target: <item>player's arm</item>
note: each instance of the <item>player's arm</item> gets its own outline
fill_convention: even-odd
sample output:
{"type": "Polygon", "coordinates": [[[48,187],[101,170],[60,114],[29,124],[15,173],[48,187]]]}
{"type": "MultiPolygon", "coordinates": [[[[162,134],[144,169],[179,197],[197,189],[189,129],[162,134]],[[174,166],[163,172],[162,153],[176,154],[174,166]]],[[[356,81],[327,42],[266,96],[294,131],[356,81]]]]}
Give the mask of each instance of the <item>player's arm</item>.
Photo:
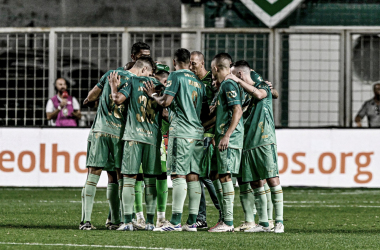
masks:
{"type": "Polygon", "coordinates": [[[241,105],[237,104],[232,106],[233,113],[231,123],[226,133],[221,140],[218,146],[219,150],[219,151],[223,151],[227,149],[228,147],[230,137],[237,126],[243,113],[242,110],[241,105]]]}
{"type": "Polygon", "coordinates": [[[99,97],[102,91],[102,87],[101,89],[98,85],[98,83],[88,94],[87,98],[84,100],[83,105],[87,106],[91,106],[91,103],[94,102],[99,99],[99,97]]]}
{"type": "Polygon", "coordinates": [[[208,120],[203,123],[202,124],[202,125],[205,129],[206,131],[215,126],[216,120],[216,116],[213,116],[212,118],[208,120]]]}
{"type": "Polygon", "coordinates": [[[162,118],[167,122],[169,122],[169,113],[167,109],[165,108],[163,108],[162,113],[162,118]]]}
{"type": "Polygon", "coordinates": [[[118,92],[118,87],[120,84],[120,76],[114,70],[108,77],[108,81],[111,88],[111,97],[115,104],[118,105],[122,104],[127,98],[128,95],[126,95],[120,92],[118,92]]]}
{"type": "Polygon", "coordinates": [[[232,74],[230,74],[226,76],[226,79],[230,79],[236,82],[247,92],[256,98],[260,100],[266,98],[267,96],[267,92],[263,89],[259,89],[251,85],[240,79],[234,75],[232,74]]]}
{"type": "Polygon", "coordinates": [[[169,106],[172,102],[175,96],[169,95],[165,93],[161,96],[159,96],[156,92],[155,86],[152,81],[146,81],[148,82],[144,83],[145,87],[144,90],[148,95],[151,98],[157,102],[157,104],[165,108],[169,106]]]}

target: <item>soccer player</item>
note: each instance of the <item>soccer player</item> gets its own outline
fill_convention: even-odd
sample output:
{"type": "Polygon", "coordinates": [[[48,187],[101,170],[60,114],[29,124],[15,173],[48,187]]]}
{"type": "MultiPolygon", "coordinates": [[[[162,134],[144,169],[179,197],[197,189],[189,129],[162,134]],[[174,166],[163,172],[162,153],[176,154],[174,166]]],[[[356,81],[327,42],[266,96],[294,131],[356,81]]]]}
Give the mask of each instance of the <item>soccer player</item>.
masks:
{"type": "MultiPolygon", "coordinates": [[[[91,230],[91,217],[96,190],[96,186],[99,180],[102,170],[112,171],[116,171],[120,179],[120,172],[122,156],[122,143],[120,139],[124,132],[125,124],[125,108],[124,104],[117,106],[111,98],[111,89],[108,83],[110,74],[114,71],[109,71],[101,78],[99,82],[89,93],[88,97],[85,99],[84,104],[94,101],[100,96],[98,110],[90,132],[87,151],[87,158],[86,165],[89,170],[85,187],[83,191],[82,200],[84,210],[81,229],[84,230],[91,230]],[[110,167],[109,161],[114,161],[114,168],[110,167]]],[[[118,90],[123,92],[127,80],[132,76],[149,75],[149,71],[144,63],[139,63],[139,59],[131,70],[127,71],[120,68],[116,71],[121,77],[121,81],[118,90]]],[[[114,191],[112,197],[109,197],[112,217],[116,218],[119,213],[119,202],[117,198],[115,199],[117,191],[114,191]]]]}
{"type": "MultiPolygon", "coordinates": [[[[162,107],[158,106],[156,102],[152,101],[143,90],[144,83],[148,81],[154,81],[156,89],[164,86],[156,78],[142,77],[134,77],[129,80],[125,93],[117,93],[117,86],[119,81],[111,81],[112,97],[116,104],[121,104],[129,97],[129,105],[127,121],[127,128],[123,134],[124,148],[122,171],[124,181],[123,194],[124,218],[124,223],[117,230],[133,231],[134,227],[132,220],[133,207],[135,196],[134,186],[136,183],[136,179],[140,169],[140,165],[142,164],[146,189],[145,195],[147,211],[147,222],[144,228],[135,226],[135,229],[140,229],[153,230],[154,226],[153,221],[155,213],[157,196],[156,183],[156,177],[162,173],[161,167],[160,146],[162,137],[161,132],[162,107]]],[[[155,63],[150,59],[150,71],[155,72],[155,63]]]]}
{"type": "Polygon", "coordinates": [[[218,202],[224,206],[222,208],[224,221],[219,223],[217,226],[209,230],[209,232],[234,232],[233,219],[234,186],[230,175],[239,173],[244,133],[242,115],[242,105],[243,91],[239,85],[232,80],[225,80],[225,78],[230,72],[231,55],[224,53],[218,53],[213,59],[211,63],[212,73],[214,77],[220,85],[215,110],[216,114],[215,135],[217,165],[217,169],[211,169],[211,178],[216,186],[219,184],[215,181],[219,178],[221,185],[215,188],[223,191],[223,198],[218,198],[223,200],[218,202]]]}
{"type": "Polygon", "coordinates": [[[279,179],[275,131],[275,127],[273,117],[272,100],[272,96],[269,86],[264,82],[258,83],[254,83],[250,76],[250,69],[249,64],[245,61],[238,61],[233,66],[231,70],[232,74],[228,75],[225,79],[231,79],[235,81],[240,85],[252,96],[248,110],[250,113],[244,124],[245,128],[245,134],[242,170],[242,180],[245,182],[250,182],[254,192],[256,207],[258,211],[259,219],[259,224],[252,228],[244,231],[247,232],[270,232],[271,228],[269,227],[267,211],[267,198],[262,179],[266,180],[271,190],[271,195],[276,215],[274,233],[284,233],[283,216],[283,194],[279,179]]]}
{"type": "Polygon", "coordinates": [[[173,191],[172,216],[170,221],[166,221],[163,226],[153,231],[197,231],[196,224],[196,218],[198,214],[201,193],[201,189],[199,181],[200,167],[200,162],[203,151],[203,138],[204,130],[201,123],[201,116],[208,115],[209,109],[206,99],[206,89],[202,82],[189,70],[190,58],[190,52],[185,49],[179,49],[175,52],[173,63],[176,70],[170,74],[167,83],[163,96],[155,95],[155,90],[153,85],[148,83],[145,90],[151,98],[155,100],[158,104],[164,107],[170,106],[170,119],[167,169],[173,180],[173,191]],[[189,216],[185,225],[181,228],[181,221],[184,203],[186,196],[186,189],[189,195],[189,216]]]}
{"type": "MultiPolygon", "coordinates": [[[[134,206],[138,219],[136,223],[143,226],[145,221],[143,214],[142,198],[143,192],[143,175],[139,174],[137,179],[137,183],[135,187],[135,195],[136,197],[134,206]]],[[[137,42],[132,45],[131,52],[131,56],[132,62],[127,63],[123,68],[125,70],[130,70],[134,65],[137,59],[138,59],[142,56],[150,56],[150,46],[143,42],[137,42]]],[[[122,215],[124,214],[123,209],[122,200],[123,178],[118,180],[119,186],[120,211],[122,215]]],[[[106,221],[106,228],[110,228],[112,226],[111,219],[111,210],[106,221]]],[[[135,218],[135,212],[133,216],[135,218]]]]}
{"type": "MultiPolygon", "coordinates": [[[[166,221],[166,209],[168,193],[167,174],[166,162],[167,160],[166,148],[165,145],[164,140],[162,137],[161,146],[161,166],[162,174],[157,177],[156,185],[157,191],[157,216],[156,227],[162,227],[164,222],[166,221]]],[[[166,87],[168,77],[170,73],[170,69],[169,66],[161,64],[157,64],[157,69],[154,77],[166,87]]],[[[165,120],[168,120],[168,111],[164,109],[163,112],[163,117],[161,130],[162,134],[166,134],[169,128],[169,123],[165,120]]]]}
{"type": "MultiPolygon", "coordinates": [[[[206,88],[206,94],[208,105],[210,106],[212,101],[214,98],[217,91],[212,84],[212,72],[205,69],[204,55],[198,51],[192,51],[190,59],[190,69],[204,84],[206,88]]],[[[205,185],[209,192],[211,198],[216,209],[218,209],[221,220],[222,215],[221,209],[219,205],[216,193],[215,188],[212,182],[208,177],[208,172],[205,177],[200,178],[202,191],[200,204],[199,213],[197,217],[197,228],[207,228],[206,211],[206,207],[205,192],[202,183],[205,185]]],[[[214,132],[215,128],[213,127],[204,132],[204,149],[205,153],[202,160],[202,164],[207,164],[201,168],[208,170],[209,166],[206,165],[213,162],[206,159],[211,159],[213,154],[213,148],[209,149],[209,147],[213,147],[211,141],[214,136],[214,132]]]]}

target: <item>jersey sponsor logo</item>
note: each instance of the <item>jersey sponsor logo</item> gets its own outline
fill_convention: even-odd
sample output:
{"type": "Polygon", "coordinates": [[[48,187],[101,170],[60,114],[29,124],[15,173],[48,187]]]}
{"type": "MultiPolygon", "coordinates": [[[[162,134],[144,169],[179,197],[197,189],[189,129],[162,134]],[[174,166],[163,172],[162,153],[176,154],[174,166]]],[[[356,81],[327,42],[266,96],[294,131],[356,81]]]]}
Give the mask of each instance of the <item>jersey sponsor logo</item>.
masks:
{"type": "Polygon", "coordinates": [[[229,99],[230,98],[235,98],[237,95],[236,91],[229,91],[231,92],[226,92],[226,93],[229,99]]]}
{"type": "Polygon", "coordinates": [[[188,80],[189,85],[193,86],[197,88],[201,89],[201,84],[197,82],[190,80],[188,80]]]}
{"type": "Polygon", "coordinates": [[[265,23],[268,27],[272,28],[293,12],[302,1],[303,0],[241,0],[242,3],[258,18],[265,23]]]}

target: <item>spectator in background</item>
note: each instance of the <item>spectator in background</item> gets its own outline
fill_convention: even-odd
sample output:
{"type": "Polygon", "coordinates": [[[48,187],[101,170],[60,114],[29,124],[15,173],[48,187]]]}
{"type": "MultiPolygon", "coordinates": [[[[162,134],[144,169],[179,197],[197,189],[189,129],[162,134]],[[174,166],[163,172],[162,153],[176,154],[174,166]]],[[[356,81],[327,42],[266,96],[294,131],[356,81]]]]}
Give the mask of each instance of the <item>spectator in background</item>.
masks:
{"type": "Polygon", "coordinates": [[[76,98],[68,95],[67,89],[67,85],[66,80],[62,78],[58,78],[55,82],[56,95],[48,100],[46,107],[46,115],[50,126],[65,127],[77,127],[77,120],[81,119],[80,106],[76,98]]]}
{"type": "Polygon", "coordinates": [[[373,84],[373,89],[375,96],[371,99],[365,102],[355,118],[355,121],[358,127],[362,127],[361,120],[365,117],[363,116],[367,116],[368,122],[369,127],[380,127],[380,82],[373,84]]]}

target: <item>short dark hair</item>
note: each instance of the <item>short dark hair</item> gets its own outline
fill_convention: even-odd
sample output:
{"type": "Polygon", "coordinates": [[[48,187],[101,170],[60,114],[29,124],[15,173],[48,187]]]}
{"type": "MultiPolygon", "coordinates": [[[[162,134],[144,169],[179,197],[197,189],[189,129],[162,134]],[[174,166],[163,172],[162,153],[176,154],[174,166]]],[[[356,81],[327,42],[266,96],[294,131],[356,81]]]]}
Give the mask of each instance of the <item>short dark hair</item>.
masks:
{"type": "Polygon", "coordinates": [[[232,66],[237,67],[248,67],[249,69],[251,68],[248,62],[244,60],[239,60],[232,64],[232,66]]]}
{"type": "Polygon", "coordinates": [[[169,73],[168,72],[163,70],[159,70],[159,71],[155,73],[155,76],[159,76],[160,78],[164,78],[169,76],[169,73]]]}
{"type": "Polygon", "coordinates": [[[190,54],[189,50],[188,50],[184,48],[179,48],[181,49],[176,50],[174,56],[174,60],[178,62],[187,63],[185,64],[190,63],[190,54]]]}
{"type": "Polygon", "coordinates": [[[220,53],[214,56],[213,60],[215,59],[228,60],[232,63],[231,64],[233,63],[233,59],[232,58],[228,53],[227,53],[224,52],[220,53]]]}
{"type": "Polygon", "coordinates": [[[233,61],[231,56],[227,53],[223,52],[213,56],[215,57],[211,60],[213,61],[215,60],[218,67],[230,68],[233,61]]]}
{"type": "Polygon", "coordinates": [[[134,55],[140,52],[140,50],[150,50],[150,46],[147,44],[143,42],[139,41],[140,42],[137,42],[132,45],[131,54],[134,55]]]}
{"type": "Polygon", "coordinates": [[[144,55],[142,56],[138,59],[136,60],[135,65],[136,66],[140,68],[144,66],[145,64],[149,65],[152,69],[153,72],[157,71],[156,70],[156,65],[153,59],[149,56],[144,56],[144,55]]]}

